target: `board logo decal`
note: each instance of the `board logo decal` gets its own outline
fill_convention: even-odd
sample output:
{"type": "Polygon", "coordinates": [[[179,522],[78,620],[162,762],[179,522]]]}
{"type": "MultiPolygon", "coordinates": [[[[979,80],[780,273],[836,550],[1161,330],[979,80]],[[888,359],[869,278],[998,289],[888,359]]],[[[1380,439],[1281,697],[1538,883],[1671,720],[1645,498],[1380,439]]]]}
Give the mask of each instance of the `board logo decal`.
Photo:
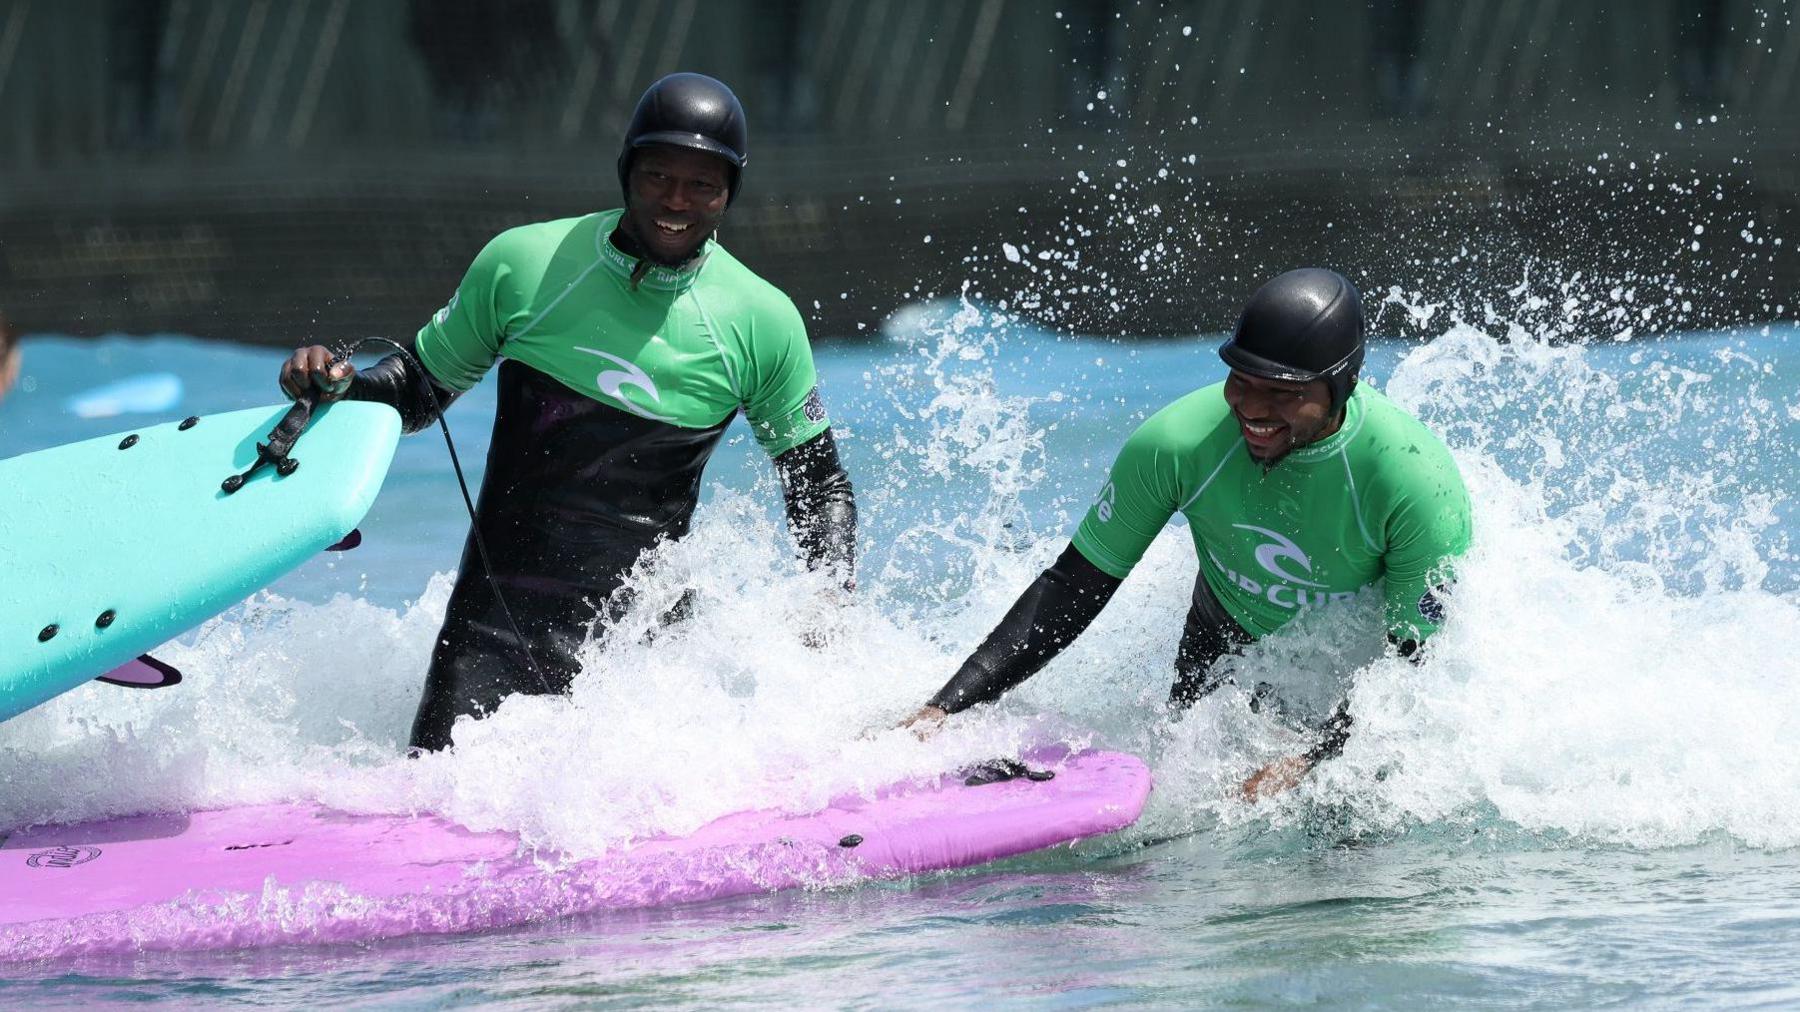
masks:
{"type": "Polygon", "coordinates": [[[34,868],[70,868],[97,859],[102,853],[99,848],[82,846],[63,846],[33,853],[26,860],[27,865],[34,868]]]}

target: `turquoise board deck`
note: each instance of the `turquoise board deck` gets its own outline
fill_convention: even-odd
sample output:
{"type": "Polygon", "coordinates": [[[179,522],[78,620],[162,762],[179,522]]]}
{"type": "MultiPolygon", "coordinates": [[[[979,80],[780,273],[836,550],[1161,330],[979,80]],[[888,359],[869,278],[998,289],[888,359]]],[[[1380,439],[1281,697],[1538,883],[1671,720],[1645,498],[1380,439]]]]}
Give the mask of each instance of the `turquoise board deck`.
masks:
{"type": "Polygon", "coordinates": [[[399,415],[386,405],[355,402],[321,407],[290,455],[301,466],[285,477],[265,466],[232,496],[221,492],[221,481],[252,466],[257,446],[288,410],[285,404],[203,417],[187,428],[171,422],[0,460],[0,721],[12,717],[148,651],[230,607],[345,536],[363,519],[388,471],[400,432],[399,415]]]}

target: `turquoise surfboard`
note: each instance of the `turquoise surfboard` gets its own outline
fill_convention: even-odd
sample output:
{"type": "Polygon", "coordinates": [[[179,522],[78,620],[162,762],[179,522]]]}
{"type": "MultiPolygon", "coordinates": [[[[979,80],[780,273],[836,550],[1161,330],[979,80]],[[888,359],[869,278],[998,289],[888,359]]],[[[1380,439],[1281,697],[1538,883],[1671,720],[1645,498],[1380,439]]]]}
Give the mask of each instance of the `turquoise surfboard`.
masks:
{"type": "Polygon", "coordinates": [[[225,478],[249,470],[288,406],[251,409],[147,427],[0,460],[0,720],[5,720],[95,678],[220,613],[349,534],[370,508],[390,465],[400,432],[400,417],[387,405],[347,402],[320,407],[289,455],[299,465],[283,476],[273,466],[259,469],[232,495],[221,490],[225,478]]]}

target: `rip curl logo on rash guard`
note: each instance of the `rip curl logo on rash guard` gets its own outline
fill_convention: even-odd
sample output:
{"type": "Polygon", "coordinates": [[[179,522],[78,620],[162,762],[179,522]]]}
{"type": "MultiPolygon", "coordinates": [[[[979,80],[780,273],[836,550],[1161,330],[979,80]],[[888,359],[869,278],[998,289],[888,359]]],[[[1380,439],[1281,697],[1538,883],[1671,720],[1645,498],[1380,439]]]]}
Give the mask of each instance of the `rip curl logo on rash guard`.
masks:
{"type": "Polygon", "coordinates": [[[1248,524],[1233,524],[1234,528],[1250,531],[1262,539],[1252,553],[1256,562],[1266,573],[1263,579],[1235,571],[1209,549],[1207,554],[1214,566],[1237,588],[1286,610],[1297,610],[1349,601],[1357,595],[1355,591],[1331,592],[1326,583],[1313,579],[1313,565],[1308,555],[1291,538],[1270,529],[1248,524]]]}
{"type": "Polygon", "coordinates": [[[660,405],[660,394],[654,382],[642,368],[626,359],[595,349],[577,346],[574,350],[596,356],[618,365],[620,369],[600,371],[595,378],[596,390],[629,413],[651,420],[671,422],[673,418],[651,412],[634,403],[624,395],[624,387],[634,387],[644,392],[651,401],[660,405]]]}
{"type": "Polygon", "coordinates": [[[1270,540],[1254,549],[1254,558],[1270,574],[1282,580],[1311,587],[1322,587],[1326,585],[1311,579],[1312,563],[1304,551],[1288,537],[1269,529],[1249,524],[1234,524],[1235,528],[1246,530],[1262,535],[1270,540]],[[1297,564],[1307,575],[1301,576],[1283,569],[1280,564],[1282,560],[1288,560],[1297,564]]]}

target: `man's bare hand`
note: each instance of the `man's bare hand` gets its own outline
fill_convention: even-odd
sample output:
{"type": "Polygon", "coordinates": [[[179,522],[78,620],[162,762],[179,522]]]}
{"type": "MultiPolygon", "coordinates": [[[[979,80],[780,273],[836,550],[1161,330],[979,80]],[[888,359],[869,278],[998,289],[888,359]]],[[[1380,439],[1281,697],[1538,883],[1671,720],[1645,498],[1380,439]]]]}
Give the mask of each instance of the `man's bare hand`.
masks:
{"type": "Polygon", "coordinates": [[[1246,780],[1242,786],[1244,799],[1253,803],[1291,789],[1311,770],[1312,765],[1305,756],[1295,756],[1270,763],[1246,780]]]}
{"type": "Polygon", "coordinates": [[[297,349],[287,362],[283,364],[280,374],[280,387],[291,399],[312,392],[320,403],[335,401],[342,398],[356,372],[354,366],[347,360],[335,360],[331,350],[320,344],[297,349]]]}
{"type": "Polygon", "coordinates": [[[820,651],[845,638],[848,628],[846,610],[854,600],[847,590],[834,586],[818,593],[814,599],[814,607],[799,617],[800,627],[799,636],[803,645],[814,651],[820,651]]]}
{"type": "Polygon", "coordinates": [[[908,729],[921,741],[927,740],[937,732],[948,715],[947,711],[935,706],[927,705],[900,723],[898,727],[902,729],[908,729]]]}

